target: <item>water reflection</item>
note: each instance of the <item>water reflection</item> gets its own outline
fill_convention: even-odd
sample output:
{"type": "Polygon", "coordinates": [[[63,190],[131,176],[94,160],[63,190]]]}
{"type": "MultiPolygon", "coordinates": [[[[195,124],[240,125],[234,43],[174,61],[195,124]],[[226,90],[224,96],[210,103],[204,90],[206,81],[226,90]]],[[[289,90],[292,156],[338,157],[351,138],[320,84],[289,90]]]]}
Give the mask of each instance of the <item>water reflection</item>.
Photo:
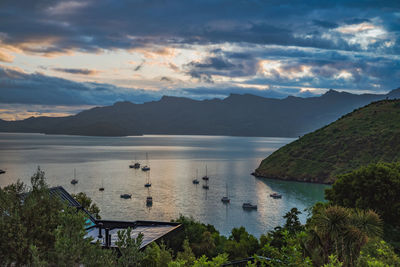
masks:
{"type": "Polygon", "coordinates": [[[281,146],[293,140],[286,138],[259,138],[208,136],[147,136],[118,138],[40,135],[36,134],[0,134],[0,169],[6,169],[7,173],[0,176],[0,187],[20,179],[28,183],[35,169],[39,164],[46,172],[50,186],[61,185],[71,193],[85,192],[97,203],[101,210],[101,217],[108,219],[133,220],[169,220],[177,218],[180,214],[191,216],[205,223],[210,223],[227,236],[233,227],[245,226],[249,232],[258,236],[283,222],[282,216],[294,206],[302,210],[323,199],[323,189],[327,186],[253,178],[250,174],[259,164],[262,159],[281,146]],[[129,165],[135,156],[139,162],[147,164],[144,158],[148,152],[152,187],[148,189],[144,187],[147,174],[140,169],[130,169],[129,165]],[[242,208],[243,202],[251,202],[259,206],[257,211],[245,212],[242,208]],[[205,173],[206,164],[208,168],[209,190],[204,190],[202,186],[204,182],[201,178],[205,173]],[[226,194],[227,184],[231,202],[227,205],[221,202],[221,197],[226,194]],[[79,183],[74,186],[70,184],[75,167],[79,183]],[[282,199],[273,199],[268,195],[273,192],[277,192],[283,195],[282,199]],[[192,182],[197,168],[200,183],[196,186],[192,182]],[[149,194],[153,197],[153,206],[147,206],[145,200],[149,194]],[[126,193],[132,194],[132,199],[123,199],[119,196],[126,193]],[[104,185],[105,191],[97,190],[104,185]]]}

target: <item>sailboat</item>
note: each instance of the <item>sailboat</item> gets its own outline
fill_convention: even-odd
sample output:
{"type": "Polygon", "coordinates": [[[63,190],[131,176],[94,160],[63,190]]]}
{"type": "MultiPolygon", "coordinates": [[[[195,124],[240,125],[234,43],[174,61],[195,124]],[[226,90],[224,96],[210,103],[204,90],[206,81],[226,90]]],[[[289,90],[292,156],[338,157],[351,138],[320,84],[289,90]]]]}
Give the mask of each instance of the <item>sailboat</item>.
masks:
{"type": "Polygon", "coordinates": [[[104,191],[104,180],[102,177],[102,184],[100,188],[99,187],[99,191],[104,191]]]}
{"type": "Polygon", "coordinates": [[[206,167],[206,172],[205,176],[202,177],[202,179],[207,181],[208,179],[209,181],[209,177],[207,175],[207,164],[206,167]]]}
{"type": "Polygon", "coordinates": [[[150,169],[149,165],[148,167],[148,153],[146,153],[146,161],[147,165],[146,165],[142,167],[142,171],[149,171],[150,169]]]}
{"type": "MultiPolygon", "coordinates": [[[[205,180],[206,182],[207,183],[203,184],[202,188],[208,190],[209,189],[208,180],[209,179],[205,180]]],[[[203,178],[204,178],[204,177],[203,176],[203,178]]]]}
{"type": "Polygon", "coordinates": [[[195,184],[199,184],[198,175],[198,169],[196,169],[196,178],[192,180],[192,183],[195,184]]]}
{"type": "Polygon", "coordinates": [[[148,206],[152,206],[153,202],[152,196],[148,196],[146,199],[146,205],[148,206]]]}
{"type": "Polygon", "coordinates": [[[74,179],[71,180],[71,184],[74,185],[78,183],[78,180],[76,178],[76,170],[74,167],[74,179]]]}
{"type": "Polygon", "coordinates": [[[146,199],[146,206],[152,206],[153,202],[153,199],[150,193],[150,188],[148,188],[148,195],[146,199]]]}
{"type": "Polygon", "coordinates": [[[129,168],[139,169],[140,167],[140,163],[136,161],[136,156],[135,159],[135,163],[129,165],[129,168]]]}
{"type": "Polygon", "coordinates": [[[143,186],[147,187],[151,187],[150,177],[150,173],[148,173],[147,176],[147,181],[145,185],[143,186]]]}
{"type": "Polygon", "coordinates": [[[228,187],[226,183],[226,196],[223,196],[221,199],[221,201],[225,204],[230,203],[230,198],[228,196],[228,187]]]}

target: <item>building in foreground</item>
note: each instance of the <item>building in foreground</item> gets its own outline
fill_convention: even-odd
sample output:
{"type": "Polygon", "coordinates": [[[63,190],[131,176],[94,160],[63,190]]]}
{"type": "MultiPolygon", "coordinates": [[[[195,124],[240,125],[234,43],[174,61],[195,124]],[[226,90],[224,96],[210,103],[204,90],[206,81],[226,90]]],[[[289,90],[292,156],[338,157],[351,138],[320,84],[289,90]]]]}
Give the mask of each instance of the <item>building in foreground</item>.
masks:
{"type": "Polygon", "coordinates": [[[87,218],[86,237],[89,238],[89,237],[93,238],[93,243],[100,242],[101,245],[107,248],[116,248],[115,243],[118,239],[117,231],[132,228],[131,235],[132,238],[136,238],[141,232],[143,235],[143,241],[141,247],[142,249],[153,242],[155,242],[168,239],[181,230],[181,224],[172,222],[144,221],[129,221],[107,220],[97,220],[86,210],[82,207],[80,203],[73,198],[62,186],[50,188],[51,195],[59,198],[70,206],[75,207],[85,213],[87,218]]]}

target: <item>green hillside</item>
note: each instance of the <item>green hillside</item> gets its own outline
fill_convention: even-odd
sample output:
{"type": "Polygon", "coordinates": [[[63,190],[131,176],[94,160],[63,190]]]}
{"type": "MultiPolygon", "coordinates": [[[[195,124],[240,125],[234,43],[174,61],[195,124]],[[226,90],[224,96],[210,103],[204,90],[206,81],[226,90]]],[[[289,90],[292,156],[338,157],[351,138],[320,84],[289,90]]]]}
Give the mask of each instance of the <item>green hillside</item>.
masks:
{"type": "Polygon", "coordinates": [[[256,176],[281,179],[323,183],[332,183],[335,179],[336,175],[350,171],[363,165],[380,161],[391,162],[400,160],[400,100],[384,100],[374,102],[362,108],[357,109],[334,122],[320,129],[306,135],[278,150],[262,161],[255,173],[256,176]]]}

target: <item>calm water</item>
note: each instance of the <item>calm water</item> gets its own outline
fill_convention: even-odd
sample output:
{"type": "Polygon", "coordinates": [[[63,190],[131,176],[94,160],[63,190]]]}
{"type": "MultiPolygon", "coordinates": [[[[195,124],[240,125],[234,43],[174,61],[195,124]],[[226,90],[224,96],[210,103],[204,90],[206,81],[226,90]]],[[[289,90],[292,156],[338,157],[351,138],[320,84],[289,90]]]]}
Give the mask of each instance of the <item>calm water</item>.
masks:
{"type": "MultiPolygon", "coordinates": [[[[293,207],[303,210],[318,201],[323,200],[324,185],[289,182],[255,178],[249,174],[259,165],[261,160],[277,149],[293,140],[289,138],[263,138],[204,136],[170,136],[152,135],[136,137],[98,137],[58,136],[35,134],[18,134],[0,133],[0,167],[8,172],[0,176],[0,186],[4,186],[19,179],[28,183],[38,164],[46,172],[47,182],[52,186],[60,185],[72,193],[85,192],[100,206],[102,218],[107,219],[138,220],[170,220],[176,218],[181,214],[191,216],[205,223],[213,224],[221,233],[228,235],[233,227],[245,226],[250,233],[258,236],[283,223],[283,215],[293,207]],[[146,174],[140,170],[129,169],[129,165],[135,157],[142,163],[146,164],[146,151],[149,155],[150,175],[152,186],[149,190],[145,188],[146,174]],[[210,178],[208,191],[203,189],[201,177],[205,174],[206,164],[210,178]],[[243,211],[241,205],[249,201],[259,206],[257,211],[243,211]],[[232,203],[225,205],[219,200],[226,192],[226,186],[232,203]],[[74,186],[70,184],[75,167],[79,183],[74,186]],[[148,195],[153,196],[153,206],[147,209],[145,201],[148,195]],[[268,195],[273,192],[277,192],[283,195],[283,199],[272,199],[268,195]],[[196,174],[198,168],[200,184],[196,186],[191,183],[196,174]],[[132,193],[132,199],[125,200],[118,197],[124,193],[132,193]],[[103,184],[106,189],[102,193],[97,189],[103,184]]],[[[305,214],[300,218],[305,222],[305,214]]]]}

